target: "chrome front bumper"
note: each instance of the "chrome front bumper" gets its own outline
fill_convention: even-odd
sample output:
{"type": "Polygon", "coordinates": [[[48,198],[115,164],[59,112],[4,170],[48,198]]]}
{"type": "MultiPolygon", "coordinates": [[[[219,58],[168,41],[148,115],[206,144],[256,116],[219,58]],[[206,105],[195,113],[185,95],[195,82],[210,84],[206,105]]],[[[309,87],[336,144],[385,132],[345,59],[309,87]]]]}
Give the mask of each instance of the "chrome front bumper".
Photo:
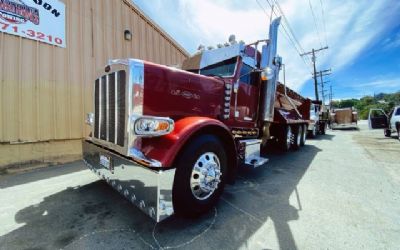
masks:
{"type": "Polygon", "coordinates": [[[172,193],[175,169],[167,170],[161,170],[155,171],[127,159],[121,156],[87,141],[83,140],[83,161],[93,172],[103,179],[132,203],[158,223],[173,214],[172,193]],[[100,164],[100,155],[110,158],[111,167],[108,169],[100,164]]]}

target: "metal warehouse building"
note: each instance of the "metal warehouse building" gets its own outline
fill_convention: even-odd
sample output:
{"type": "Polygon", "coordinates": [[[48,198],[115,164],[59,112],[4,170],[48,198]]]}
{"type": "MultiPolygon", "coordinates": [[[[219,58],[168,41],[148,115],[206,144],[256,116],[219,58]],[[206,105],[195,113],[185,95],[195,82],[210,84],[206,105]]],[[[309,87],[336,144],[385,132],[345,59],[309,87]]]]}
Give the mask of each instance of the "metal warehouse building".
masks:
{"type": "Polygon", "coordinates": [[[69,161],[79,159],[81,155],[81,139],[89,133],[90,127],[84,123],[87,112],[93,111],[92,96],[94,79],[97,71],[103,69],[108,59],[132,57],[168,65],[180,64],[188,55],[186,51],[128,0],[0,0],[0,156],[0,167],[11,165],[38,162],[52,163],[69,161]],[[65,21],[58,26],[41,17],[42,13],[51,17],[61,17],[65,14],[65,21]],[[62,29],[66,30],[64,39],[53,36],[51,32],[59,33],[62,29]],[[39,32],[33,28],[43,25],[45,31],[39,32]],[[62,6],[57,9],[53,6],[62,6]]]}

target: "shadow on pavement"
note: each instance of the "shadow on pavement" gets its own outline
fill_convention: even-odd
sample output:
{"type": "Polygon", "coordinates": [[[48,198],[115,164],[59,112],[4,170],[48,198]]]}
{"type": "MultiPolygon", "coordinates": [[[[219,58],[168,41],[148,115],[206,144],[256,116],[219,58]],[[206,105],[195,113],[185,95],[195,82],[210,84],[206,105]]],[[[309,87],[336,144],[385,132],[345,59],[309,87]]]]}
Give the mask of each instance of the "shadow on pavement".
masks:
{"type": "Polygon", "coordinates": [[[330,130],[335,131],[360,131],[360,128],[358,127],[342,127],[344,128],[336,127],[338,128],[333,128],[330,130]]]}
{"type": "Polygon", "coordinates": [[[50,178],[67,174],[75,172],[82,170],[87,170],[84,166],[81,161],[74,162],[56,166],[51,166],[39,169],[36,169],[30,172],[21,173],[16,175],[10,175],[0,176],[0,189],[6,188],[19,185],[50,178]]]}
{"type": "Polygon", "coordinates": [[[336,136],[332,134],[325,134],[323,135],[317,135],[316,137],[312,138],[308,138],[308,140],[316,141],[327,140],[331,140],[336,136]]]}
{"type": "Polygon", "coordinates": [[[295,238],[287,222],[299,219],[302,208],[301,197],[297,190],[297,186],[309,167],[311,162],[320,150],[316,146],[307,145],[299,150],[282,155],[273,152],[268,155],[270,162],[265,166],[250,170],[245,168],[240,169],[236,185],[228,186],[216,208],[198,219],[187,219],[174,216],[156,225],[153,221],[132,205],[103,181],[97,181],[88,185],[71,188],[47,197],[38,204],[27,207],[19,211],[13,219],[22,226],[7,234],[0,237],[0,249],[138,249],[161,248],[220,249],[236,249],[242,246],[251,248],[253,244],[250,240],[265,223],[270,220],[274,226],[277,239],[280,249],[297,249],[295,238]],[[293,207],[289,202],[289,198],[294,194],[297,205],[293,207]]]}

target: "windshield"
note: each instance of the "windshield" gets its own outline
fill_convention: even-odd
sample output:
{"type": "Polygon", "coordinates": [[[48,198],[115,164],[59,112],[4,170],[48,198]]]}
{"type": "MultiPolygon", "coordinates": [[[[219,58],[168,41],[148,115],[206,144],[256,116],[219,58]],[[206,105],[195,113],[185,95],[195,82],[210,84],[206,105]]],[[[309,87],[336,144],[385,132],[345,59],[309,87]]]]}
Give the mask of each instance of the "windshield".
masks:
{"type": "Polygon", "coordinates": [[[211,65],[204,68],[200,70],[200,74],[210,76],[217,76],[226,77],[233,76],[235,71],[237,59],[236,57],[229,59],[216,64],[211,65]]]}

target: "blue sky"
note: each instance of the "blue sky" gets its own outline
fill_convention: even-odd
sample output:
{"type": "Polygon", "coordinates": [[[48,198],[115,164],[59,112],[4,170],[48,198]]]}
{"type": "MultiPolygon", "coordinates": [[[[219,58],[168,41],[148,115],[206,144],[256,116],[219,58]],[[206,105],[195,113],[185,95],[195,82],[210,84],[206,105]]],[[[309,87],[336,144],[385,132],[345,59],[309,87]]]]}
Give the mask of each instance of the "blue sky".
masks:
{"type": "MultiPolygon", "coordinates": [[[[317,63],[317,70],[332,69],[332,75],[326,77],[327,87],[331,84],[334,91],[334,99],[357,98],[375,93],[400,91],[400,0],[381,0],[377,1],[361,0],[278,0],[294,33],[305,52],[328,45],[329,49],[318,54],[317,63]]],[[[243,40],[249,43],[266,37],[268,33],[269,17],[271,9],[266,0],[174,0],[153,0],[149,1],[139,0],[133,0],[143,11],[166,31],[191,54],[195,52],[199,44],[216,46],[215,45],[226,42],[230,34],[235,34],[238,40],[243,40]]],[[[287,68],[286,75],[288,85],[308,97],[314,97],[313,81],[311,79],[311,67],[302,60],[285,34],[281,31],[279,39],[278,52],[282,56],[287,68]]]]}

